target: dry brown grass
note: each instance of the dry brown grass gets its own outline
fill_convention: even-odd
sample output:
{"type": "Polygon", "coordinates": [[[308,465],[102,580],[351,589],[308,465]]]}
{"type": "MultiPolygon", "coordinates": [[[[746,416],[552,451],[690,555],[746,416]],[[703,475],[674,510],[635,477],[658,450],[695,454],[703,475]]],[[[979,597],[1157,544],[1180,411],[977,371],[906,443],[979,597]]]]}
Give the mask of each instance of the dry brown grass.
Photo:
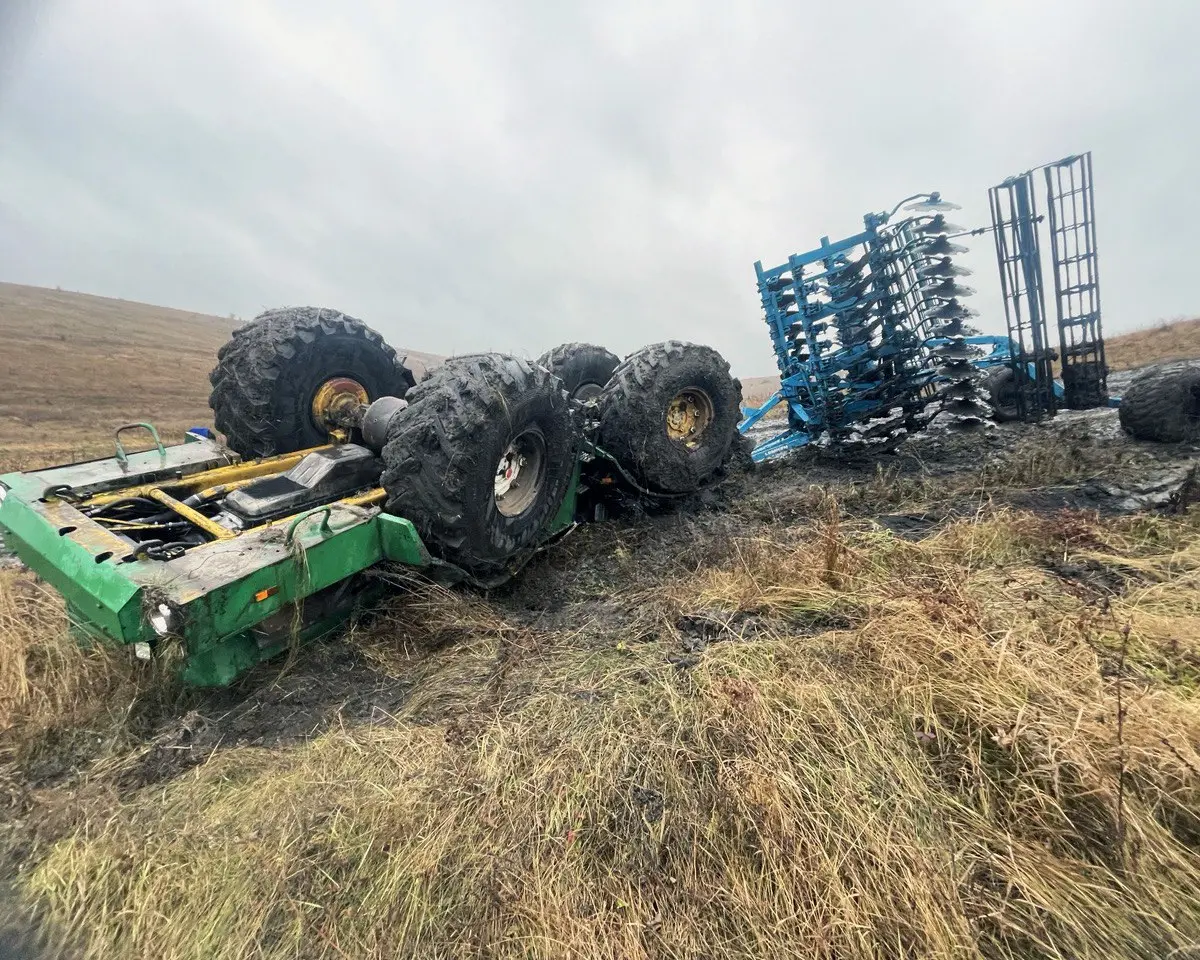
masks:
{"type": "MultiPolygon", "coordinates": [[[[78,647],[67,631],[62,604],[27,574],[0,570],[0,799],[13,798],[0,821],[0,852],[23,861],[19,884],[29,902],[97,958],[489,957],[647,960],[660,957],[975,958],[1171,957],[1200,937],[1200,513],[1111,519],[984,510],[913,543],[853,516],[957,492],[987,502],[989,490],[1078,478],[1113,465],[1121,455],[1062,438],[1022,441],[1011,455],[954,482],[885,472],[846,486],[752,492],[729,512],[741,532],[725,543],[687,543],[662,567],[646,566],[610,524],[582,531],[526,573],[526,580],[569,568],[601,600],[577,616],[536,619],[521,604],[418,585],[397,598],[371,628],[343,638],[379,669],[414,686],[402,708],[376,725],[340,726],[302,746],[215,748],[200,765],[149,785],[131,774],[154,747],[139,714],[175,695],[170,683],[135,673],[123,657],[78,647]]],[[[89,421],[74,407],[58,411],[67,443],[88,440],[89,421]]],[[[202,392],[214,348],[196,343],[192,383],[202,392]]],[[[178,399],[179,428],[191,423],[189,400],[178,399]]]]}
{"type": "Polygon", "coordinates": [[[153,422],[176,443],[188,427],[208,422],[208,376],[217,350],[237,323],[232,320],[113,299],[0,283],[0,384],[0,472],[111,454],[113,429],[124,422],[146,420],[153,422]]]}
{"type": "Polygon", "coordinates": [[[741,378],[743,393],[743,406],[760,406],[768,400],[773,393],[779,389],[779,376],[768,376],[766,377],[749,377],[741,378]]]}
{"type": "Polygon", "coordinates": [[[1106,339],[1106,357],[1110,369],[1114,371],[1134,369],[1150,364],[1180,359],[1200,358],[1200,318],[1160,322],[1155,326],[1106,339]]]}
{"type": "MultiPolygon", "coordinates": [[[[111,455],[113,429],[126,422],[150,420],[160,429],[166,442],[178,442],[189,426],[211,424],[208,376],[219,348],[241,321],[89,295],[0,282],[0,473],[111,455]]],[[[414,352],[410,361],[419,374],[441,358],[414,352]]],[[[130,434],[130,448],[145,448],[144,435],[130,434]]]]}
{"type": "Polygon", "coordinates": [[[129,745],[124,725],[134,704],[151,686],[164,693],[171,685],[136,669],[125,652],[100,645],[82,646],[70,628],[62,599],[28,572],[0,569],[0,769],[15,762],[26,767],[44,757],[69,760],[75,740],[108,741],[115,748],[129,745]]]}
{"type": "Polygon", "coordinates": [[[618,600],[627,617],[562,631],[529,627],[486,600],[426,587],[393,605],[386,619],[351,641],[383,669],[417,682],[404,710],[385,726],[334,729],[310,745],[278,752],[243,747],[222,752],[178,780],[116,797],[50,850],[26,881],[27,891],[102,957],[923,957],[1163,957],[1200,937],[1200,707],[1195,694],[1200,652],[1200,516],[1116,520],[1003,513],[957,523],[925,542],[902,542],[866,523],[841,521],[832,503],[815,531],[774,528],[733,544],[728,560],[686,577],[667,575],[618,600]],[[1117,572],[1127,590],[1111,596],[1049,572],[1048,559],[1117,572]],[[707,644],[688,670],[667,658],[697,635],[707,644]]]}

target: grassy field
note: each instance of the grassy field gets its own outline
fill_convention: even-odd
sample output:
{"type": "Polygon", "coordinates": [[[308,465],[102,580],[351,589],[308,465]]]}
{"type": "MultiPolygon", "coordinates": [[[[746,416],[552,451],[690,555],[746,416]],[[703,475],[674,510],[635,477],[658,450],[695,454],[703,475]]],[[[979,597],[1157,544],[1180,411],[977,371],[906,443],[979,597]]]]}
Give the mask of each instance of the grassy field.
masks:
{"type": "MultiPolygon", "coordinates": [[[[208,375],[214,364],[217,351],[240,321],[120,300],[5,283],[0,286],[0,472],[112,454],[112,430],[125,422],[150,420],[169,441],[178,442],[189,426],[210,424],[208,375]]],[[[414,352],[413,365],[419,374],[439,358],[414,352]]]]}
{"type": "MultiPolygon", "coordinates": [[[[668,513],[586,525],[536,560],[513,585],[490,593],[450,590],[398,574],[394,601],[347,633],[260,669],[228,691],[188,692],[116,652],[74,644],[59,600],[27,572],[0,569],[0,955],[9,928],[36,927],[44,956],[112,958],[500,958],[648,960],[652,958],[1181,958],[1200,941],[1200,512],[1163,488],[1195,459],[1196,449],[1142,445],[1121,435],[1109,410],[1035,426],[1008,425],[986,435],[917,437],[898,454],[837,461],[818,451],[732,479],[710,499],[668,513]],[[1158,490],[1159,509],[1128,507],[1129,494],[1158,490]]],[[[88,424],[90,406],[64,405],[64,431],[88,424]]]]}
{"type": "Polygon", "coordinates": [[[53,932],[104,958],[384,957],[643,958],[662,957],[1168,957],[1200,937],[1200,514],[1111,517],[1076,511],[1046,515],[986,505],[979,491],[1019,483],[1031,468],[1054,481],[1080,477],[1080,460],[1028,444],[1005,466],[940,480],[876,473],[810,488],[790,472],[745,478],[724,510],[589,527],[527,572],[516,589],[487,597],[411,582],[379,618],[241,686],[249,728],[231,720],[231,698],[186,695],[101,651],[80,652],[65,634],[57,604],[15,573],[0,579],[4,782],[16,812],[6,832],[23,865],[18,887],[53,932]],[[389,708],[352,720],[339,693],[289,739],[272,739],[274,723],[293,697],[346,667],[347,657],[389,708]],[[982,505],[914,541],[893,536],[869,518],[881,512],[930,509],[931,497],[952,493],[982,505]]]}
{"type": "Polygon", "coordinates": [[[0,384],[0,471],[97,456],[112,448],[112,433],[117,424],[150,419],[176,443],[189,426],[207,423],[208,374],[217,348],[227,338],[237,321],[117,300],[0,283],[0,384]]]}
{"type": "Polygon", "coordinates": [[[1111,370],[1127,370],[1165,361],[1200,357],[1200,318],[1161,322],[1145,329],[1111,338],[1106,340],[1106,357],[1111,370]]]}

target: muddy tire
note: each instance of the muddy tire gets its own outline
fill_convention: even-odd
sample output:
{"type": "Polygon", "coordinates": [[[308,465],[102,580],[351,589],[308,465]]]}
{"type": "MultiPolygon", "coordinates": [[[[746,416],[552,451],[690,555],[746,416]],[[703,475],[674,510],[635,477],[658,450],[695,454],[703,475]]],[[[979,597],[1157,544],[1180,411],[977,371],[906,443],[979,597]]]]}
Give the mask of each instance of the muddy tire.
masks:
{"type": "Polygon", "coordinates": [[[403,397],[415,381],[412,374],[382,336],[360,321],[331,309],[303,307],[270,310],[234,331],[230,340],[219,350],[217,365],[210,375],[212,389],[209,401],[216,429],[225,435],[229,447],[246,458],[288,453],[329,442],[329,428],[313,414],[314,400],[322,385],[344,377],[362,386],[369,401],[384,396],[403,397]]]}
{"type": "Polygon", "coordinates": [[[522,359],[496,354],[450,358],[407,393],[408,407],[393,417],[382,454],[385,466],[382,482],[387,494],[387,510],[411,521],[433,554],[478,574],[498,573],[512,557],[536,543],[564,500],[574,472],[579,441],[568,400],[558,381],[547,369],[522,359]]]}
{"type": "Polygon", "coordinates": [[[599,397],[601,446],[646,488],[663,493],[689,493],[714,480],[727,462],[741,416],[741,383],[730,375],[728,362],[712,348],[677,341],[649,345],[624,359],[599,397]]]}
{"type": "Polygon", "coordinates": [[[1063,404],[1070,410],[1082,410],[1106,407],[1108,400],[1108,394],[1106,384],[1106,371],[1104,365],[1095,361],[1072,364],[1062,370],[1062,381],[1064,393],[1063,404]]]}
{"type": "Polygon", "coordinates": [[[587,401],[597,398],[619,364],[621,359],[603,347],[584,343],[567,343],[553,349],[538,359],[537,363],[546,368],[562,380],[565,388],[572,399],[587,401]]]}
{"type": "Polygon", "coordinates": [[[1134,379],[1122,396],[1119,408],[1119,421],[1124,430],[1137,439],[1165,442],[1175,442],[1200,439],[1200,365],[1191,364],[1183,365],[1173,364],[1150,369],[1134,379]]]}
{"type": "Polygon", "coordinates": [[[1014,371],[1009,366],[998,366],[989,373],[987,381],[988,400],[993,409],[993,419],[999,422],[1011,422],[1019,419],[1018,399],[1014,371]]]}

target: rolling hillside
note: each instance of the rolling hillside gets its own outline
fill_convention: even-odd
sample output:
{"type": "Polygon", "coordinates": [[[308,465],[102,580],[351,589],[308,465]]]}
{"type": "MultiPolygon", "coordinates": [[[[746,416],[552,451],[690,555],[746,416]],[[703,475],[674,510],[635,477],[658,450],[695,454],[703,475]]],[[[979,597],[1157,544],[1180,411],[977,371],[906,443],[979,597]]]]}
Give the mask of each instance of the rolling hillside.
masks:
{"type": "MultiPolygon", "coordinates": [[[[178,440],[189,425],[209,423],[208,376],[217,350],[239,320],[128,301],[0,282],[0,384],[0,472],[100,455],[111,449],[111,430],[119,423],[149,418],[169,440],[178,440]]],[[[1200,318],[1170,322],[1111,338],[1106,342],[1110,370],[1127,370],[1170,359],[1200,357],[1200,318]]],[[[742,377],[745,405],[762,404],[778,386],[776,376],[742,377]]],[[[408,362],[419,378],[443,358],[433,354],[407,350],[408,362]]]]}
{"type": "MultiPolygon", "coordinates": [[[[0,403],[0,472],[101,455],[112,449],[111,436],[115,425],[131,421],[151,420],[164,434],[164,439],[178,441],[189,426],[209,423],[208,378],[217,350],[241,321],[134,302],[0,282],[0,403]]],[[[409,362],[419,377],[441,358],[412,351],[409,362]]]]}

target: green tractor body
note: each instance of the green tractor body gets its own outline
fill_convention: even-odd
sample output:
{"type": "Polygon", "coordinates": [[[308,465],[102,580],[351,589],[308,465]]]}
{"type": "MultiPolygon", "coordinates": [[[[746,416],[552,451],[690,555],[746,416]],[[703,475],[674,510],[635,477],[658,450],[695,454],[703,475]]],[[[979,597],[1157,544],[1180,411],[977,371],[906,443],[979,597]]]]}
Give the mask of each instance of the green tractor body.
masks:
{"type": "Polygon", "coordinates": [[[160,492],[178,502],[200,489],[253,475],[267,477],[293,465],[294,455],[235,466],[212,440],[202,440],[131,455],[124,461],[114,458],[0,477],[0,520],[6,543],[23,562],[64,596],[73,627],[84,637],[128,645],[146,660],[160,653],[160,646],[177,643],[185,654],[184,679],[194,685],[224,685],[247,668],[282,651],[293,640],[314,636],[342,622],[362,598],[357,592],[338,604],[314,603],[314,610],[304,615],[303,602],[386,560],[420,568],[432,560],[410,522],[374,506],[359,506],[349,498],[196,547],[166,561],[137,556],[132,545],[115,531],[121,528],[92,518],[83,510],[98,497],[160,492]],[[45,492],[69,487],[70,500],[45,492]],[[298,610],[300,629],[292,629],[298,610]]]}
{"type": "MultiPolygon", "coordinates": [[[[87,514],[121,497],[165,497],[179,504],[198,491],[232,483],[277,478],[304,458],[297,454],[233,464],[228,454],[212,440],[198,437],[191,442],[113,458],[0,476],[0,522],[6,543],[21,561],[64,596],[72,626],[83,638],[130,646],[144,660],[161,654],[164,646],[177,643],[184,656],[184,681],[197,686],[224,685],[253,665],[278,654],[294,641],[310,639],[339,626],[375,592],[369,589],[336,590],[361,573],[386,562],[417,568],[445,567],[431,556],[410,521],[381,510],[378,494],[370,489],[355,491],[341,499],[188,550],[168,560],[139,557],[134,545],[114,531],[122,529],[87,514]]],[[[573,523],[579,474],[546,532],[547,540],[573,523]]]]}
{"type": "Polygon", "coordinates": [[[270,312],[242,329],[219,355],[211,404],[226,444],[195,428],[181,445],[164,446],[148,423],[118,428],[114,457],[0,476],[0,525],[6,546],[64,597],[72,628],[83,642],[125,646],[136,659],[176,664],[188,685],[218,686],[296,644],[330,632],[383,595],[399,568],[444,582],[490,587],[506,581],[561,532],[629,496],[658,499],[689,495],[719,477],[732,448],[740,406],[740,388],[715,350],[672,341],[646,348],[623,361],[587,345],[570,344],[537,363],[494,354],[454,358],[417,385],[391,349],[362,322],[332,312],[307,309],[270,312]],[[120,435],[134,426],[150,430],[155,448],[127,454],[120,435]]]}

